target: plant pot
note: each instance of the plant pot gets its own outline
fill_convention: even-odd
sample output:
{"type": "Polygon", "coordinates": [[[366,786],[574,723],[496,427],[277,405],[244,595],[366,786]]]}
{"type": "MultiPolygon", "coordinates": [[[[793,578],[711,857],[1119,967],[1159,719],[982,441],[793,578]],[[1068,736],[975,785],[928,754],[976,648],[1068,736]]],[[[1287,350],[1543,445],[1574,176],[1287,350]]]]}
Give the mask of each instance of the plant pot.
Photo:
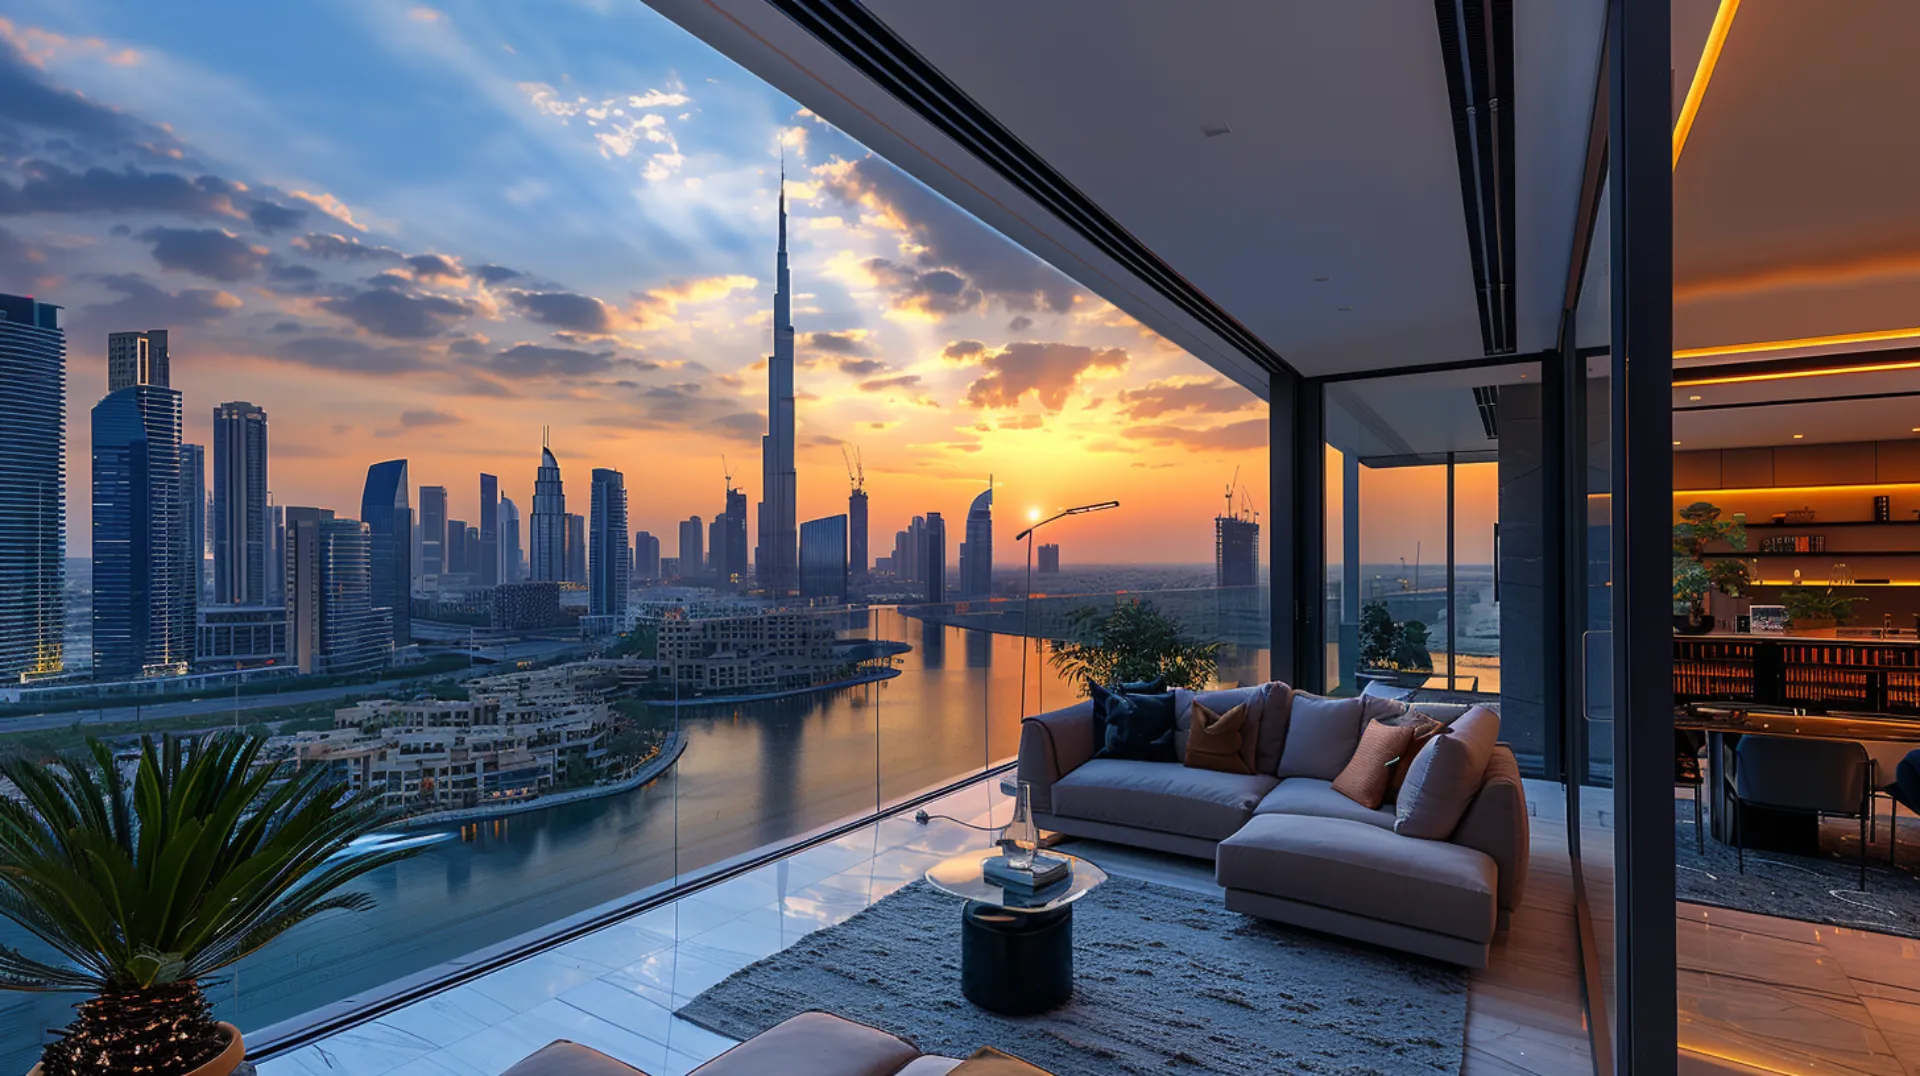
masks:
{"type": "MultiPolygon", "coordinates": [[[[177,1076],[229,1076],[244,1060],[245,1048],[241,1031],[235,1026],[224,1021],[217,1024],[229,1036],[227,1047],[215,1057],[195,1068],[179,1074],[177,1076]]],[[[36,1063],[27,1076],[42,1076],[42,1066],[36,1063]]]]}
{"type": "Polygon", "coordinates": [[[1674,633],[1682,635],[1700,635],[1710,633],[1715,625],[1714,617],[1702,615],[1694,610],[1683,613],[1673,613],[1674,633]]]}
{"type": "Polygon", "coordinates": [[[1358,671],[1364,678],[1398,687],[1409,688],[1422,688],[1433,675],[1432,670],[1402,670],[1371,668],[1363,668],[1358,671]]]}

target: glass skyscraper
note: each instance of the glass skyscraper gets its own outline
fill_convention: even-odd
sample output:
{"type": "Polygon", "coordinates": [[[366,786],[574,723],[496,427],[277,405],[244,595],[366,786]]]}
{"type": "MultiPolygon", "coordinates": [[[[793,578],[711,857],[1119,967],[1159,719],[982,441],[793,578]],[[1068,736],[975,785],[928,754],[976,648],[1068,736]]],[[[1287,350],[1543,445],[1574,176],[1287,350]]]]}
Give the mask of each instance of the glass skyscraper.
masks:
{"type": "Polygon", "coordinates": [[[183,443],[180,447],[181,473],[181,494],[190,550],[188,554],[197,603],[205,600],[208,581],[205,563],[208,537],[207,480],[205,446],[183,443]]]}
{"type": "Polygon", "coordinates": [[[500,549],[501,569],[500,580],[504,583],[517,583],[523,580],[523,566],[521,514],[517,504],[509,498],[502,496],[500,500],[500,549]]]}
{"type": "Polygon", "coordinates": [[[372,600],[371,532],[364,522],[336,517],[330,509],[292,506],[286,510],[287,641],[290,658],[303,673],[346,673],[377,669],[385,664],[392,650],[391,610],[375,607],[372,600]]]}
{"type": "Polygon", "coordinates": [[[478,561],[475,568],[478,585],[493,586],[501,582],[498,477],[483,473],[479,477],[479,538],[478,561]]]}
{"type": "MultiPolygon", "coordinates": [[[[187,507],[182,490],[181,450],[182,396],[162,381],[136,380],[112,391],[92,410],[92,658],[95,677],[120,677],[185,672],[192,662],[198,581],[187,507]]],[[[127,359],[123,348],[119,365],[110,364],[110,377],[157,378],[165,376],[166,364],[127,359]]]]}
{"type": "Polygon", "coordinates": [[[410,604],[412,512],[409,501],[408,463],[403,459],[379,462],[369,467],[363,494],[360,519],[369,527],[371,604],[391,610],[392,642],[397,649],[410,645],[410,604]]]}
{"type": "Polygon", "coordinates": [[[269,533],[268,492],[267,415],[263,409],[246,401],[219,404],[213,411],[214,595],[215,603],[251,605],[267,602],[272,588],[269,583],[269,563],[273,538],[269,533]]]}
{"type": "Polygon", "coordinates": [[[623,627],[628,604],[628,587],[631,562],[627,544],[628,502],[622,472],[612,469],[595,467],[592,471],[588,531],[589,612],[591,616],[612,618],[615,631],[623,627]]]}
{"type": "Polygon", "coordinates": [[[561,581],[567,578],[567,530],[564,492],[559,464],[551,449],[543,445],[540,464],[536,472],[529,532],[530,578],[534,581],[561,581]]]}
{"type": "Polygon", "coordinates": [[[57,673],[62,670],[65,623],[65,335],[59,324],[59,307],[24,297],[0,294],[0,426],[7,434],[0,438],[0,677],[14,679],[24,675],[57,673]]]}
{"type": "Polygon", "coordinates": [[[799,529],[799,587],[802,598],[817,598],[844,601],[848,591],[848,517],[842,514],[804,522],[799,529]]]}
{"type": "Polygon", "coordinates": [[[449,570],[445,560],[447,532],[448,492],[444,486],[421,486],[420,491],[420,571],[424,581],[437,581],[438,576],[449,570]]]}
{"type": "Polygon", "coordinates": [[[960,583],[960,597],[971,599],[985,598],[991,596],[991,578],[993,558],[993,546],[991,510],[993,497],[991,486],[972,501],[966,520],[964,533],[959,553],[960,583]]]}

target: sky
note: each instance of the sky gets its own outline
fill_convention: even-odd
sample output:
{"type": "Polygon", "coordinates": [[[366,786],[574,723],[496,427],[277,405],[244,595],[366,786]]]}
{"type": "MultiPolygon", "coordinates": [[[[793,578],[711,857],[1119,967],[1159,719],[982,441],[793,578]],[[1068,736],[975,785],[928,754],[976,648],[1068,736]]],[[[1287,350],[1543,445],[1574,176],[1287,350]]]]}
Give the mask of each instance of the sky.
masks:
{"type": "Polygon", "coordinates": [[[591,467],[625,472],[633,527],[662,535],[672,556],[676,521],[722,508],[724,474],[758,501],[780,166],[786,164],[797,350],[799,518],[844,512],[849,481],[842,448],[858,446],[869,493],[875,556],[914,513],[962,518],[976,492],[995,482],[998,561],[1019,559],[1010,537],[1030,512],[1117,498],[1123,509],[1057,534],[1069,563],[1210,563],[1213,519],[1234,473],[1262,510],[1268,485],[1266,406],[634,0],[408,4],[355,0],[291,4],[13,0],[0,24],[0,289],[63,305],[69,344],[69,548],[85,556],[88,530],[88,412],[104,391],[107,332],[167,327],[190,441],[207,443],[215,404],[247,399],[268,411],[274,499],[356,513],[367,464],[406,457],[414,485],[447,485],[452,516],[474,521],[482,470],[528,515],[543,426],[566,475],[569,510],[584,513],[591,467]]]}

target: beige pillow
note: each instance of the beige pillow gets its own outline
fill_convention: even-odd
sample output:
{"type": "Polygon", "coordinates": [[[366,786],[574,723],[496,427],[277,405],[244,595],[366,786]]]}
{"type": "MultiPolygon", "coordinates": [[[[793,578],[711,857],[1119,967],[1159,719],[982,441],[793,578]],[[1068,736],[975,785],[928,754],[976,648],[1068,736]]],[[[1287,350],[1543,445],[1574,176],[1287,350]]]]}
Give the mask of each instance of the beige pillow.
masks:
{"type": "Polygon", "coordinates": [[[981,1047],[959,1065],[950,1070],[948,1076],[1051,1076],[1046,1071],[1020,1059],[990,1047],[981,1047]]]}
{"type": "Polygon", "coordinates": [[[1416,757],[1397,801],[1394,831],[1404,836],[1436,840],[1448,840],[1478,791],[1498,739],[1500,719],[1497,713],[1484,707],[1475,707],[1452,724],[1446,733],[1432,738],[1416,757]]]}
{"type": "Polygon", "coordinates": [[[1370,810],[1379,808],[1384,800],[1393,763],[1404,754],[1416,731],[1413,725],[1394,725],[1376,721],[1367,724],[1362,731],[1361,740],[1353,756],[1332,783],[1332,789],[1370,810]]]}
{"type": "Polygon", "coordinates": [[[1187,767],[1231,774],[1252,775],[1254,771],[1251,755],[1252,738],[1245,734],[1245,725],[1250,711],[1247,703],[1237,704],[1224,714],[1217,714],[1196,699],[1191,703],[1191,715],[1184,763],[1187,767]]]}

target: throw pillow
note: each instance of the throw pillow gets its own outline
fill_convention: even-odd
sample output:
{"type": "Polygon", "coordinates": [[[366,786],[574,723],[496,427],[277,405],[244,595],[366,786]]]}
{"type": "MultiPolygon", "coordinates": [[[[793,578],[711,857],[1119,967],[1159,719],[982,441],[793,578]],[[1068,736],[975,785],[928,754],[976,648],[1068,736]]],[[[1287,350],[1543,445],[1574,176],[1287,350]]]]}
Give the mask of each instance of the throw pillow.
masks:
{"type": "Polygon", "coordinates": [[[1499,735],[1499,714],[1483,707],[1475,707],[1452,724],[1446,734],[1433,737],[1415,759],[1396,805],[1395,832],[1405,836],[1436,840],[1448,840],[1480,787],[1499,735]]]}
{"type": "Polygon", "coordinates": [[[1191,714],[1184,763],[1187,767],[1234,774],[1251,775],[1255,772],[1247,750],[1251,737],[1247,736],[1245,726],[1250,711],[1245,702],[1232,707],[1224,714],[1218,714],[1196,699],[1191,703],[1191,714]]]}
{"type": "Polygon", "coordinates": [[[1405,752],[1416,731],[1413,725],[1395,725],[1376,721],[1365,724],[1357,750],[1332,784],[1333,790],[1369,809],[1378,809],[1384,800],[1392,767],[1405,752]]]}
{"type": "Polygon", "coordinates": [[[1423,714],[1412,712],[1393,723],[1413,728],[1411,739],[1399,757],[1390,768],[1389,779],[1383,802],[1397,802],[1413,763],[1421,751],[1434,736],[1445,733],[1447,729],[1446,725],[1423,714]]]}
{"type": "Polygon", "coordinates": [[[1108,699],[1105,741],[1094,758],[1117,759],[1172,763],[1178,761],[1175,745],[1175,707],[1173,694],[1113,694],[1108,699]]]}
{"type": "Polygon", "coordinates": [[[1292,698],[1290,719],[1276,777],[1309,777],[1329,781],[1337,777],[1352,757],[1359,743],[1364,721],[1364,706],[1359,698],[1332,699],[1295,691],[1292,698]]]}
{"type": "Polygon", "coordinates": [[[1105,686],[1089,681],[1089,696],[1092,702],[1092,713],[1096,748],[1104,744],[1107,719],[1108,700],[1115,694],[1159,694],[1167,692],[1165,677],[1153,681],[1127,682],[1105,686]]]}
{"type": "Polygon", "coordinates": [[[982,1047],[949,1071],[948,1076],[1051,1076],[1046,1071],[1018,1058],[990,1047],[982,1047]]]}

